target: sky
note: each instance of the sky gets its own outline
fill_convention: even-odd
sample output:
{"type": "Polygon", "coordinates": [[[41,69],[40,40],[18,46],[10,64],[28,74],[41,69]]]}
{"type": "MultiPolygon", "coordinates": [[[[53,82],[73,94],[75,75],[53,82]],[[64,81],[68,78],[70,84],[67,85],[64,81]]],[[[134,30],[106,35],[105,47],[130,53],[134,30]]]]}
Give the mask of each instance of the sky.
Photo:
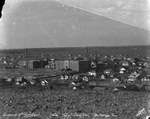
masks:
{"type": "Polygon", "coordinates": [[[146,45],[150,45],[149,32],[150,34],[150,7],[149,9],[150,4],[149,0],[7,0],[2,11],[3,15],[0,21],[0,49],[29,48],[62,47],[72,47],[95,46],[111,46],[146,45]]]}

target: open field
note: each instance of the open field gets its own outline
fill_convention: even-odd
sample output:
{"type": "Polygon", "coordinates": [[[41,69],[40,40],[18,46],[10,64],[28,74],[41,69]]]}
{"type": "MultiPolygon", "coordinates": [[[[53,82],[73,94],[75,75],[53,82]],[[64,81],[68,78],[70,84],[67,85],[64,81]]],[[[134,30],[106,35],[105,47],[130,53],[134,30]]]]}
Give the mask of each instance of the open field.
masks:
{"type": "MultiPolygon", "coordinates": [[[[83,114],[87,115],[84,118],[89,119],[137,119],[136,116],[139,110],[143,109],[143,108],[147,109],[147,104],[148,96],[147,98],[148,93],[140,92],[118,92],[104,91],[96,90],[98,91],[90,90],[73,90],[61,89],[53,90],[47,89],[39,90],[38,88],[34,89],[13,89],[9,88],[7,89],[1,89],[0,92],[0,108],[1,116],[5,119],[16,119],[16,117],[11,117],[7,118],[6,114],[19,114],[23,113],[21,118],[22,119],[26,119],[23,115],[24,114],[37,114],[39,118],[35,118],[38,119],[59,119],[65,119],[63,114],[67,113],[69,115],[77,114],[79,115],[83,114]],[[57,113],[59,115],[54,117],[53,113],[57,113]],[[96,117],[95,116],[96,114],[100,115],[96,117]]],[[[68,119],[83,119],[83,117],[84,116],[79,117],[75,117],[71,116],[73,117],[68,117],[68,119]]],[[[33,119],[31,117],[27,119],[33,119]]]]}

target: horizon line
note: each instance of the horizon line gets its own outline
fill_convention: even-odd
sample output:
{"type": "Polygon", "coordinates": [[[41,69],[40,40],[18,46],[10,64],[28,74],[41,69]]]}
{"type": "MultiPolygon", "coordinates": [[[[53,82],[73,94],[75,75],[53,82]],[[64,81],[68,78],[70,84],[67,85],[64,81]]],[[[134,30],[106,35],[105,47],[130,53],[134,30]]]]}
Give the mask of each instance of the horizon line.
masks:
{"type": "Polygon", "coordinates": [[[0,51],[7,50],[15,50],[22,49],[20,50],[27,49],[51,49],[64,48],[111,48],[124,47],[150,47],[150,45],[124,45],[120,46],[85,46],[71,47],[61,47],[63,46],[59,47],[39,47],[33,48],[29,47],[23,48],[12,48],[0,49],[0,51]]]}

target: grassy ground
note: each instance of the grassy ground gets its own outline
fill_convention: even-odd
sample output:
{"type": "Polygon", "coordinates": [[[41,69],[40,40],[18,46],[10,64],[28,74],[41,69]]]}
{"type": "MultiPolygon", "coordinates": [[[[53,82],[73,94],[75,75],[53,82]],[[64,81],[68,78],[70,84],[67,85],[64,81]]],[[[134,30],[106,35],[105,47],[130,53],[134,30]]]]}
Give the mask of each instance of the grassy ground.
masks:
{"type": "Polygon", "coordinates": [[[138,119],[134,117],[138,112],[140,110],[143,108],[147,108],[148,93],[140,92],[118,92],[106,91],[96,90],[98,91],[90,90],[70,90],[64,89],[52,90],[48,89],[42,90],[37,88],[23,89],[14,89],[10,88],[4,89],[1,88],[0,93],[0,112],[1,118],[8,119],[16,119],[16,117],[11,116],[7,118],[6,114],[22,114],[21,119],[33,119],[30,115],[29,118],[25,117],[25,114],[35,114],[37,115],[37,119],[59,119],[68,119],[83,119],[83,115],[84,113],[84,118],[89,119],[123,119],[138,119]],[[64,114],[71,115],[73,116],[72,117],[66,116],[65,118],[64,114]],[[54,112],[55,113],[59,114],[56,116],[54,116],[54,112]],[[109,116],[113,114],[116,116],[109,116]]]}

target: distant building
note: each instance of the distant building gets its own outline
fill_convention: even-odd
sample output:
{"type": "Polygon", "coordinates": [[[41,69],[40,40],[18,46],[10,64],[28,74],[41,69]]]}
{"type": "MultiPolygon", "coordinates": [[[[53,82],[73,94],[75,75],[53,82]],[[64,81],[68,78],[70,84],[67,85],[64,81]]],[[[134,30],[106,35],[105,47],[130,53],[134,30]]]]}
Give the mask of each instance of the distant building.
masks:
{"type": "Polygon", "coordinates": [[[120,74],[124,74],[126,70],[125,68],[121,68],[119,72],[120,74]]]}
{"type": "Polygon", "coordinates": [[[94,70],[92,70],[88,72],[89,75],[96,76],[96,71],[94,70]]]}
{"type": "Polygon", "coordinates": [[[86,72],[90,70],[90,61],[86,60],[85,61],[83,60],[79,61],[75,60],[66,60],[62,61],[55,61],[55,68],[58,70],[60,70],[69,68],[73,70],[73,71],[86,72]]]}
{"type": "Polygon", "coordinates": [[[105,71],[104,69],[104,74],[108,74],[112,73],[112,69],[106,69],[105,71]]]}
{"type": "Polygon", "coordinates": [[[29,60],[27,64],[29,69],[40,68],[40,61],[38,60],[29,60]]]}
{"type": "Polygon", "coordinates": [[[22,61],[18,61],[19,68],[27,68],[27,61],[25,60],[20,60],[22,61]]]}
{"type": "Polygon", "coordinates": [[[127,61],[122,61],[119,63],[123,66],[129,66],[129,62],[127,61]]]}

